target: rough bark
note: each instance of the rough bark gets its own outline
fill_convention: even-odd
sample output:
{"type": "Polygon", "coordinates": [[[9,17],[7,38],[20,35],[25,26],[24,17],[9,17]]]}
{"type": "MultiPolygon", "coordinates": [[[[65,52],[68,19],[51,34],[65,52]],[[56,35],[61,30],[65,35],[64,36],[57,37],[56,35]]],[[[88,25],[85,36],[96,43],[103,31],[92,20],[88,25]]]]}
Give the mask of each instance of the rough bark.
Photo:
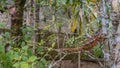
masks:
{"type": "MultiPolygon", "coordinates": [[[[11,38],[14,39],[16,38],[19,39],[18,37],[22,36],[22,33],[21,29],[23,22],[23,16],[24,6],[26,2],[26,0],[15,0],[15,4],[10,7],[8,8],[10,9],[8,9],[11,16],[11,38]]],[[[17,41],[17,43],[18,43],[18,42],[17,41]]]]}
{"type": "Polygon", "coordinates": [[[120,33],[118,32],[119,28],[118,26],[119,24],[119,20],[120,16],[117,5],[118,1],[119,0],[112,0],[110,1],[102,0],[102,7],[103,5],[102,10],[102,26],[103,34],[105,34],[107,39],[106,39],[105,43],[104,56],[106,62],[105,63],[105,68],[107,67],[108,68],[120,68],[116,66],[118,66],[119,58],[120,58],[119,55],[120,46],[118,45],[120,45],[119,42],[120,38],[119,40],[119,35],[120,33]],[[108,5],[110,7],[108,12],[106,9],[107,4],[108,5]],[[112,25],[112,30],[110,33],[110,27],[109,29],[110,26],[110,22],[112,25]]]}
{"type": "Polygon", "coordinates": [[[101,11],[102,9],[101,14],[101,20],[102,28],[102,32],[105,36],[106,38],[104,42],[105,47],[104,48],[104,60],[105,58],[104,66],[105,68],[109,68],[110,65],[109,64],[110,59],[109,56],[109,43],[108,45],[109,41],[109,36],[108,38],[109,34],[109,22],[108,11],[106,9],[107,4],[108,6],[109,1],[105,0],[102,0],[101,4],[102,2],[101,11]]]}
{"type": "Polygon", "coordinates": [[[120,57],[119,55],[120,51],[120,31],[119,33],[120,27],[120,22],[119,17],[120,19],[119,7],[118,9],[119,4],[119,0],[111,0],[111,8],[112,6],[111,15],[111,19],[113,27],[113,30],[112,37],[113,35],[112,39],[113,37],[112,42],[114,43],[111,43],[111,44],[113,48],[112,49],[113,53],[112,51],[113,57],[113,59],[111,64],[111,68],[119,68],[120,66],[120,61],[119,63],[120,59],[119,61],[120,57]]]}

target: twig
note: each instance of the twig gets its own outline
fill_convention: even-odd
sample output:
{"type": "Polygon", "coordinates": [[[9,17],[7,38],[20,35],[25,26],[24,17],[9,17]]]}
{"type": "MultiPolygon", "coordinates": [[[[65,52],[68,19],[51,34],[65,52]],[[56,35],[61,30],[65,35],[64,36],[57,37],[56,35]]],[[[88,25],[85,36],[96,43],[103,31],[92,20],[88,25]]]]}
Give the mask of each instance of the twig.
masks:
{"type": "Polygon", "coordinates": [[[94,59],[96,59],[100,66],[103,67],[104,65],[99,61],[97,57],[95,57],[93,54],[87,51],[88,55],[94,59]],[[91,55],[91,56],[90,55],[91,55]],[[93,56],[93,57],[92,57],[93,56]]]}
{"type": "Polygon", "coordinates": [[[67,54],[67,53],[57,61],[55,62],[50,64],[48,68],[51,68],[61,61],[63,58],[64,60],[64,58],[67,54]]]}
{"type": "Polygon", "coordinates": [[[79,51],[78,54],[78,68],[81,68],[81,64],[80,66],[81,62],[80,57],[81,51],[79,51]]]}

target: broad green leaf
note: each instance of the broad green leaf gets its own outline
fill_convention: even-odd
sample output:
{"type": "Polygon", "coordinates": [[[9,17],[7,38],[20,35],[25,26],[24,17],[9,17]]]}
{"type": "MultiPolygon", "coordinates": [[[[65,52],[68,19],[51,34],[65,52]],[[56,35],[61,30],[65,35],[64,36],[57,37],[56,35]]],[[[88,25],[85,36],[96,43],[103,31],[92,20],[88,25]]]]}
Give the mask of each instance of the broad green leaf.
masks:
{"type": "Polygon", "coordinates": [[[32,56],[34,54],[33,51],[34,50],[29,49],[27,50],[28,56],[32,56]]]}
{"type": "Polygon", "coordinates": [[[23,56],[22,59],[23,61],[27,61],[28,59],[28,57],[27,56],[23,56]]]}
{"type": "Polygon", "coordinates": [[[32,56],[28,59],[29,62],[33,62],[38,58],[36,56],[32,56]]]}
{"type": "Polygon", "coordinates": [[[47,60],[43,58],[42,57],[41,62],[44,64],[46,64],[47,60]]]}
{"type": "Polygon", "coordinates": [[[19,68],[30,68],[30,65],[29,64],[25,62],[21,62],[20,65],[21,67],[19,68]]]}
{"type": "Polygon", "coordinates": [[[20,67],[20,63],[18,62],[14,64],[13,65],[14,68],[19,68],[20,67]]]}
{"type": "Polygon", "coordinates": [[[28,46],[23,46],[22,49],[24,50],[28,50],[28,46]]]}

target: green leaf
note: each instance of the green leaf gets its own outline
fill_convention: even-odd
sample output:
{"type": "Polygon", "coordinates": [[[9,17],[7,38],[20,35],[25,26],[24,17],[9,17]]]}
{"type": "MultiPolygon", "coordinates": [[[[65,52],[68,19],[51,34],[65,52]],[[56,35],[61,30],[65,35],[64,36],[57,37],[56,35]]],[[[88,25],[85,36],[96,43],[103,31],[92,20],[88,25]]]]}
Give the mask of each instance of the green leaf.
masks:
{"type": "Polygon", "coordinates": [[[20,63],[18,62],[14,64],[13,63],[13,67],[18,68],[20,67],[20,63]]]}
{"type": "Polygon", "coordinates": [[[38,58],[35,56],[31,56],[28,60],[28,61],[33,62],[38,58]]]}
{"type": "Polygon", "coordinates": [[[27,50],[28,56],[32,56],[34,54],[33,51],[34,50],[29,49],[27,50]]]}
{"type": "Polygon", "coordinates": [[[4,46],[2,45],[0,45],[0,52],[4,53],[4,46]]]}
{"type": "Polygon", "coordinates": [[[4,39],[2,38],[4,37],[0,36],[0,41],[4,39]]]}
{"type": "Polygon", "coordinates": [[[44,64],[46,64],[47,60],[43,58],[42,57],[41,62],[44,64]]]}
{"type": "Polygon", "coordinates": [[[18,60],[16,61],[21,60],[21,57],[18,52],[16,52],[11,56],[12,58],[12,60],[18,60]]]}
{"type": "Polygon", "coordinates": [[[44,44],[45,42],[42,38],[41,40],[38,44],[39,46],[40,44],[40,46],[44,44]]]}
{"type": "Polygon", "coordinates": [[[25,62],[21,62],[20,65],[21,67],[19,68],[30,68],[30,65],[29,64],[25,62]]]}
{"type": "Polygon", "coordinates": [[[27,56],[23,56],[22,59],[23,61],[27,61],[28,59],[28,57],[27,56]]]}
{"type": "Polygon", "coordinates": [[[0,22],[0,28],[4,28],[5,27],[5,23],[0,22]]]}
{"type": "Polygon", "coordinates": [[[93,50],[93,54],[97,57],[102,57],[103,55],[102,48],[101,50],[100,45],[98,45],[94,47],[93,50]]]}
{"type": "Polygon", "coordinates": [[[25,42],[22,42],[21,46],[25,46],[26,45],[25,42]]]}
{"type": "Polygon", "coordinates": [[[52,43],[52,48],[56,47],[55,46],[55,42],[52,43]]]}
{"type": "Polygon", "coordinates": [[[37,50],[38,51],[36,52],[41,54],[44,49],[42,48],[38,48],[37,50]]]}
{"type": "Polygon", "coordinates": [[[28,46],[23,46],[22,49],[24,50],[28,50],[28,46]]]}
{"type": "Polygon", "coordinates": [[[62,22],[58,22],[57,25],[59,27],[60,27],[64,24],[62,22]]]}
{"type": "Polygon", "coordinates": [[[10,34],[9,32],[5,32],[5,34],[4,34],[6,38],[9,38],[10,34]]]}

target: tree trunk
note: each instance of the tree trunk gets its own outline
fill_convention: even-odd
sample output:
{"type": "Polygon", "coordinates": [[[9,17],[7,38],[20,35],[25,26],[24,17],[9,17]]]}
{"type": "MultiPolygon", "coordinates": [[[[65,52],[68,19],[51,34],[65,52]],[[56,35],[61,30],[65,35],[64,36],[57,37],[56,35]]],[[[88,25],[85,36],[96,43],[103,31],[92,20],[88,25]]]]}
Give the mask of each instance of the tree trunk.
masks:
{"type": "Polygon", "coordinates": [[[22,36],[22,32],[21,29],[23,22],[23,16],[24,6],[26,2],[26,0],[15,0],[15,4],[10,7],[8,8],[10,9],[8,9],[11,16],[11,38],[15,40],[15,42],[19,43],[18,38],[19,40],[20,36],[22,36]],[[16,41],[16,39],[17,39],[17,40],[16,41]]]}
{"type": "Polygon", "coordinates": [[[114,45],[114,51],[113,49],[114,53],[114,57],[113,55],[114,59],[112,65],[112,67],[110,68],[120,68],[120,19],[119,21],[120,17],[119,6],[120,1],[119,3],[120,0],[112,0],[111,3],[112,7],[112,11],[111,16],[113,28],[113,33],[114,39],[113,40],[115,44],[114,45]]]}

